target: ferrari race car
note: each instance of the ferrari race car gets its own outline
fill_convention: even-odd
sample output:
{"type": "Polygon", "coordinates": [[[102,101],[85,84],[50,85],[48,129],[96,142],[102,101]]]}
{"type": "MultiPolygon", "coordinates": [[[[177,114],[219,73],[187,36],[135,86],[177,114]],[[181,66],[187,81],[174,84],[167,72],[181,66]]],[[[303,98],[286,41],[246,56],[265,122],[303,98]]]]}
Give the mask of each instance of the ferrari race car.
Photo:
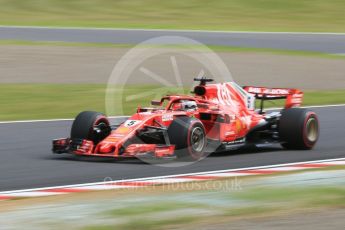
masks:
{"type": "Polygon", "coordinates": [[[111,125],[109,119],[101,113],[89,111],[81,112],[75,119],[72,126],[70,137],[66,138],[53,140],[53,153],[70,153],[81,155],[120,158],[131,157],[170,158],[178,159],[197,160],[212,152],[222,152],[241,148],[247,145],[264,146],[278,143],[287,149],[300,149],[307,150],[313,148],[319,138],[319,125],[317,115],[313,112],[303,108],[296,108],[302,104],[303,92],[296,89],[255,87],[241,87],[233,82],[212,84],[213,79],[197,78],[199,84],[194,88],[193,95],[166,95],[159,101],[151,101],[152,106],[148,108],[138,108],[136,113],[120,124],[111,125]],[[265,112],[263,108],[265,100],[285,99],[285,107],[278,111],[265,112]],[[261,100],[260,108],[256,108],[256,100],[261,100]]]}

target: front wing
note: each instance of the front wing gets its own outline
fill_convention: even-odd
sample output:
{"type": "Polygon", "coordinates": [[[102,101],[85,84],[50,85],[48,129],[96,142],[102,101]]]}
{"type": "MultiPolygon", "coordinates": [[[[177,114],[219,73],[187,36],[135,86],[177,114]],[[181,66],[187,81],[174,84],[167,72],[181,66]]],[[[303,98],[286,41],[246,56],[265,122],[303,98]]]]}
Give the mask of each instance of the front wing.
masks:
{"type": "Polygon", "coordinates": [[[119,154],[105,153],[100,153],[94,152],[95,146],[93,142],[89,140],[83,139],[76,139],[72,140],[68,138],[63,138],[61,139],[57,139],[53,140],[53,147],[52,152],[58,154],[67,153],[71,153],[76,155],[93,156],[103,157],[122,158],[144,157],[153,158],[168,158],[175,157],[174,153],[175,149],[174,145],[147,144],[130,144],[122,149],[119,154]]]}

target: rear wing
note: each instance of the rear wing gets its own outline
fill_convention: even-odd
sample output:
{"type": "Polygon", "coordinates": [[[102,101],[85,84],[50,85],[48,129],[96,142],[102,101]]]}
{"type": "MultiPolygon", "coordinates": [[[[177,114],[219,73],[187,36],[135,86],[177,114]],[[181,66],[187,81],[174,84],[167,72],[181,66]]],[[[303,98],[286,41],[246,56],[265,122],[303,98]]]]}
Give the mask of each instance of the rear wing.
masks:
{"type": "Polygon", "coordinates": [[[250,86],[246,86],[242,88],[247,92],[254,95],[256,99],[260,99],[262,101],[261,106],[261,110],[263,110],[263,101],[267,100],[271,100],[286,99],[284,108],[285,106],[286,110],[288,108],[297,107],[301,106],[301,105],[303,101],[303,92],[297,89],[281,88],[272,88],[260,87],[250,86]]]}

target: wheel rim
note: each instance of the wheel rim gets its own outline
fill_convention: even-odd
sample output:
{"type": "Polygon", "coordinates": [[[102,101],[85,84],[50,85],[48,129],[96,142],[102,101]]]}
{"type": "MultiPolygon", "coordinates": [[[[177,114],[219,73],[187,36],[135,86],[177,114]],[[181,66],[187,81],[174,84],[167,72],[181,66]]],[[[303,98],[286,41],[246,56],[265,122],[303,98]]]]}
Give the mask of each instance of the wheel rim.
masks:
{"type": "Polygon", "coordinates": [[[307,133],[306,133],[308,141],[313,142],[315,142],[318,138],[318,124],[317,120],[313,117],[309,119],[306,124],[306,129],[307,133]]]}
{"type": "Polygon", "coordinates": [[[107,126],[107,123],[106,123],[102,121],[98,123],[95,123],[93,127],[94,128],[104,127],[107,126]]]}
{"type": "Polygon", "coordinates": [[[96,120],[92,128],[92,130],[90,136],[92,137],[91,139],[96,143],[97,143],[103,139],[108,135],[104,132],[106,127],[109,126],[109,125],[107,121],[103,119],[98,119],[100,120],[96,120]]]}
{"type": "Polygon", "coordinates": [[[103,130],[101,129],[107,125],[104,121],[100,120],[101,121],[96,121],[93,126],[92,129],[92,133],[97,135],[98,134],[103,130]]]}
{"type": "Polygon", "coordinates": [[[191,136],[191,146],[194,152],[202,152],[203,148],[204,150],[205,139],[205,135],[203,129],[199,127],[197,127],[193,129],[191,136]]]}

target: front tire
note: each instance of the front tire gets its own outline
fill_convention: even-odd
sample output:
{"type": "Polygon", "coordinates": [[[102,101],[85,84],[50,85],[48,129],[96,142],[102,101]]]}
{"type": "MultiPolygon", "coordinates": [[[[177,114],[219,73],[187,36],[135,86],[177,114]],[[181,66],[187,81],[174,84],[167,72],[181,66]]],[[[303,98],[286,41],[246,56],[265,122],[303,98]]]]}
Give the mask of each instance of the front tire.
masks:
{"type": "Polygon", "coordinates": [[[312,149],[316,143],[319,137],[319,124],[317,116],[314,112],[306,109],[296,108],[291,108],[283,111],[279,123],[279,134],[282,142],[282,146],[287,149],[298,149],[305,150],[312,149]]]}
{"type": "Polygon", "coordinates": [[[171,124],[168,129],[168,134],[171,144],[175,145],[175,152],[179,160],[192,161],[203,159],[205,156],[204,151],[207,143],[205,129],[201,121],[195,118],[185,117],[177,117],[171,124]]]}
{"type": "Polygon", "coordinates": [[[111,130],[109,121],[105,115],[101,113],[92,111],[85,111],[78,114],[78,115],[75,119],[72,125],[71,134],[71,139],[85,139],[93,141],[96,145],[98,143],[110,134],[111,130]]]}

